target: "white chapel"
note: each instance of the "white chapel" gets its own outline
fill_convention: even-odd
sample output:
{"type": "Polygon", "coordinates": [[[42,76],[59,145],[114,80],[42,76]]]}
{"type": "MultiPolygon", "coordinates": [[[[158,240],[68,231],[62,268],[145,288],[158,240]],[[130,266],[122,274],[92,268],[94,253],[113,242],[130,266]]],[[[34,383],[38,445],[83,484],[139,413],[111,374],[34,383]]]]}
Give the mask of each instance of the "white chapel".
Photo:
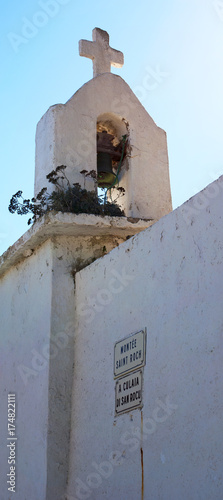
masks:
{"type": "Polygon", "coordinates": [[[35,196],[45,185],[50,193],[54,188],[45,177],[60,165],[66,166],[66,175],[70,184],[79,184],[88,191],[104,188],[111,200],[114,187],[120,187],[123,195],[118,201],[124,213],[123,217],[77,213],[48,212],[37,220],[21,238],[0,257],[1,363],[1,488],[0,499],[5,500],[192,500],[223,500],[222,471],[223,449],[222,419],[223,289],[223,246],[222,215],[223,177],[219,178],[176,210],[172,211],[166,132],[158,127],[124,80],[111,71],[111,66],[122,67],[124,63],[123,53],[110,47],[108,32],[95,27],[92,39],[79,41],[79,54],[93,60],[93,78],[82,87],[65,103],[50,107],[38,123],[36,133],[35,196]],[[7,404],[10,405],[10,423],[7,428],[7,404]]]}

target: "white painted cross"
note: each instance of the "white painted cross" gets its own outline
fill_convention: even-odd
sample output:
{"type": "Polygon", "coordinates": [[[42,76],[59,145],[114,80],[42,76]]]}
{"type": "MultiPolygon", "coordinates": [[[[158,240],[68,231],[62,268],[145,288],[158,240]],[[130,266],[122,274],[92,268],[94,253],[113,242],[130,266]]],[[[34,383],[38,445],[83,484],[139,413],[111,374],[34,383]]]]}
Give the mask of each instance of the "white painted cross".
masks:
{"type": "Polygon", "coordinates": [[[103,73],[110,72],[111,70],[111,65],[118,67],[122,67],[124,63],[124,57],[123,53],[114,49],[109,46],[109,36],[107,32],[98,28],[94,28],[92,33],[92,37],[93,41],[81,40],[79,42],[79,52],[80,56],[89,58],[93,60],[93,76],[95,77],[103,73]]]}

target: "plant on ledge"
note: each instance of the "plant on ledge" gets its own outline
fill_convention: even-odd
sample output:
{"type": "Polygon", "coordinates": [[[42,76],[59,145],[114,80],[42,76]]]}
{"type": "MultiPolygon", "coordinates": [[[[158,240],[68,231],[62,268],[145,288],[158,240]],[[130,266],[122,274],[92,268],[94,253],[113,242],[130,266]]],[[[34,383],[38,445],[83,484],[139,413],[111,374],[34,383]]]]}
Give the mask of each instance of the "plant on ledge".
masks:
{"type": "MultiPolygon", "coordinates": [[[[22,191],[19,191],[12,196],[8,209],[12,213],[16,213],[20,215],[31,213],[32,217],[28,221],[28,225],[36,221],[40,217],[50,211],[56,211],[73,213],[77,214],[82,213],[101,215],[116,216],[121,217],[125,214],[117,204],[116,200],[111,202],[107,201],[106,196],[98,196],[96,191],[88,191],[77,183],[71,185],[65,174],[66,166],[58,166],[58,167],[46,176],[49,182],[55,185],[55,189],[50,195],[45,187],[34,197],[31,200],[22,198],[22,191]]],[[[92,170],[88,174],[86,170],[80,171],[85,177],[89,175],[96,181],[96,172],[92,170]]],[[[124,188],[118,187],[119,196],[124,194],[124,188]]]]}

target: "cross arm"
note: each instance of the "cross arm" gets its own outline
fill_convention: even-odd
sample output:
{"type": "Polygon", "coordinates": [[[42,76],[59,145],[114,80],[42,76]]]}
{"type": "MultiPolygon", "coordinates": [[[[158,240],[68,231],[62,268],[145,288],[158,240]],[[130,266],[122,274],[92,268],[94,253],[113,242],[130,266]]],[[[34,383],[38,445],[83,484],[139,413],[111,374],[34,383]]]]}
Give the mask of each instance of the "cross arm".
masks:
{"type": "Polygon", "coordinates": [[[124,64],[124,56],[122,52],[115,49],[110,48],[111,62],[111,64],[115,67],[121,68],[124,64]]]}
{"type": "Polygon", "coordinates": [[[94,42],[91,42],[83,39],[79,41],[79,55],[85,57],[92,59],[94,59],[95,55],[94,42]]]}

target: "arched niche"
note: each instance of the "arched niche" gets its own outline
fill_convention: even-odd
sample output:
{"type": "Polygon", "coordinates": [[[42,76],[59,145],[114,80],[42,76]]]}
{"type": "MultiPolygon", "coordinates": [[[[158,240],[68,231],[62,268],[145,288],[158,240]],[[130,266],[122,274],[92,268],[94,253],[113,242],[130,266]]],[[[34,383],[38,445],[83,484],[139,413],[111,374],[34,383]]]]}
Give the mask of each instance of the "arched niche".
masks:
{"type": "Polygon", "coordinates": [[[103,113],[97,117],[97,170],[98,188],[109,188],[117,186],[126,162],[126,155],[128,147],[128,129],[126,121],[113,113],[103,113]]]}
{"type": "Polygon", "coordinates": [[[97,130],[102,131],[102,130],[106,130],[107,132],[115,135],[116,134],[119,141],[121,140],[122,136],[128,134],[127,125],[125,122],[125,120],[120,118],[120,117],[113,113],[104,113],[100,115],[99,115],[97,119],[97,130]]]}

